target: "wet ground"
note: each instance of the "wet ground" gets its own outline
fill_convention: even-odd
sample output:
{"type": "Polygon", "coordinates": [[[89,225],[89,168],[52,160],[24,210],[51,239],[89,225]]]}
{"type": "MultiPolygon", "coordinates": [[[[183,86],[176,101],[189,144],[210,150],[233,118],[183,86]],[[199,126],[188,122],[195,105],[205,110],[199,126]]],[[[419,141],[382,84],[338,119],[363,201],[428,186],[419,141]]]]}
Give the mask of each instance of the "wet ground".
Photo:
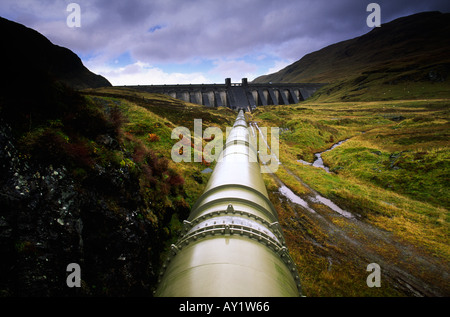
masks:
{"type": "MultiPolygon", "coordinates": [[[[368,296],[450,296],[450,270],[448,263],[429,254],[424,250],[398,238],[394,234],[376,227],[364,221],[359,214],[353,214],[339,206],[313,189],[284,165],[275,157],[281,168],[291,175],[307,190],[306,194],[298,195],[289,188],[274,174],[270,174],[278,185],[277,191],[271,192],[271,200],[278,199],[276,204],[281,224],[286,236],[286,241],[291,253],[297,254],[294,259],[305,279],[309,279],[318,272],[316,280],[310,285],[321,284],[320,278],[327,279],[322,285],[329,290],[323,292],[319,289],[312,290],[313,295],[368,296]],[[366,268],[371,263],[379,264],[380,270],[381,287],[388,289],[378,292],[368,292],[367,278],[372,272],[366,268]],[[330,291],[331,287],[336,287],[336,292],[330,291]]],[[[322,168],[329,173],[329,169],[324,164],[320,154],[332,150],[349,139],[334,144],[330,149],[315,154],[316,160],[312,163],[301,161],[301,163],[322,168]]],[[[253,126],[260,131],[257,123],[250,123],[254,132],[253,126]]],[[[270,152],[270,148],[265,138],[264,141],[270,152]]]]}
{"type": "Polygon", "coordinates": [[[327,172],[330,173],[329,167],[327,167],[324,163],[321,155],[326,152],[333,150],[333,149],[349,140],[350,139],[347,139],[343,140],[334,144],[333,146],[328,149],[324,151],[320,152],[314,154],[315,158],[315,160],[311,163],[300,159],[296,161],[305,165],[309,165],[314,167],[318,167],[323,169],[327,172]]]}
{"type": "MultiPolygon", "coordinates": [[[[292,213],[281,215],[290,219],[279,219],[284,224],[286,239],[290,248],[296,248],[296,245],[306,244],[310,245],[309,252],[316,252],[315,256],[324,258],[328,264],[327,270],[329,275],[333,275],[333,269],[338,265],[352,266],[358,273],[341,279],[352,282],[353,277],[360,288],[368,287],[364,278],[371,273],[365,271],[368,264],[377,263],[381,269],[381,286],[392,288],[395,295],[414,296],[450,296],[450,279],[448,265],[440,260],[426,253],[421,249],[397,238],[391,233],[372,226],[350,212],[343,209],[311,188],[284,166],[280,165],[308,190],[307,194],[301,196],[294,193],[275,175],[271,175],[277,182],[279,186],[278,191],[270,193],[279,199],[279,207],[292,210],[292,213]]],[[[360,296],[357,291],[350,296],[360,296]]],[[[301,253],[307,250],[301,245],[301,253]]]]}

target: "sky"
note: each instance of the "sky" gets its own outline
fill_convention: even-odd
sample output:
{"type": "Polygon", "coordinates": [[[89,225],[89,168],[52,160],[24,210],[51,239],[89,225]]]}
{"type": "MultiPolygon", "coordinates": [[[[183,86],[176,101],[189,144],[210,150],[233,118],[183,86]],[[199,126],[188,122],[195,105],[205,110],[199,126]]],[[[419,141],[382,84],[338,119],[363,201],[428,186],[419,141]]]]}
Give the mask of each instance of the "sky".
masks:
{"type": "MultiPolygon", "coordinates": [[[[373,1],[354,0],[52,0],[1,0],[0,5],[0,16],[25,25],[38,31],[55,44],[69,48],[81,58],[85,66],[95,73],[103,75],[114,85],[184,84],[223,83],[226,78],[232,78],[232,82],[240,82],[244,76],[250,81],[261,75],[275,72],[300,59],[305,55],[337,42],[363,35],[373,29],[365,23],[368,16],[367,5],[373,1]],[[67,8],[71,2],[79,5],[79,28],[67,22],[68,16],[72,22],[75,11],[67,8]]],[[[389,22],[396,18],[424,11],[450,12],[450,0],[379,0],[381,23],[389,22]]]]}

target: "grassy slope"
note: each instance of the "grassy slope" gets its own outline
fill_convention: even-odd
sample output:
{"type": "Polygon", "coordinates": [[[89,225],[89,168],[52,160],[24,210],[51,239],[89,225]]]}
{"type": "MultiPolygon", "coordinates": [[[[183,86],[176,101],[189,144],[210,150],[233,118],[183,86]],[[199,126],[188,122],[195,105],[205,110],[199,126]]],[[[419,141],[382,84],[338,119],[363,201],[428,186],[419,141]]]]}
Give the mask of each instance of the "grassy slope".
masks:
{"type": "Polygon", "coordinates": [[[392,103],[376,102],[352,104],[303,104],[299,106],[260,108],[254,113],[254,119],[259,120],[263,119],[263,124],[284,126],[288,129],[280,135],[280,158],[309,184],[320,192],[332,198],[340,200],[349,209],[368,217],[389,217],[400,212],[396,207],[399,201],[408,202],[404,207],[404,212],[428,215],[424,223],[435,224],[443,230],[449,221],[447,211],[450,205],[448,198],[449,183],[448,179],[449,163],[448,131],[450,126],[448,113],[449,101],[443,100],[430,101],[398,102],[392,103]],[[334,143],[351,137],[349,141],[329,152],[323,154],[324,161],[331,168],[332,174],[327,174],[324,170],[297,163],[298,158],[312,162],[314,153],[325,150],[334,143]],[[395,201],[385,201],[389,197],[395,201]],[[404,119],[397,123],[398,118],[404,119]],[[281,113],[286,113],[285,118],[281,113]]]}
{"type": "Polygon", "coordinates": [[[449,20],[450,15],[437,12],[427,12],[398,19],[383,25],[362,36],[334,44],[304,56],[303,58],[276,73],[257,78],[254,82],[317,82],[330,83],[325,86],[315,95],[313,100],[330,102],[349,101],[368,101],[437,98],[450,98],[449,84],[445,80],[450,73],[449,45],[447,39],[450,28],[449,20]]]}
{"type": "MultiPolygon", "coordinates": [[[[209,165],[204,163],[174,163],[171,159],[171,148],[178,140],[171,139],[172,128],[185,125],[192,132],[194,119],[203,118],[203,128],[215,125],[223,130],[234,122],[236,114],[228,108],[212,109],[186,103],[161,95],[154,95],[116,88],[89,89],[81,94],[43,77],[30,89],[34,94],[17,94],[13,91],[1,96],[0,119],[12,127],[11,133],[17,141],[18,159],[37,169],[54,168],[62,168],[72,184],[61,189],[67,197],[81,197],[70,212],[81,222],[81,213],[89,213],[84,220],[83,238],[87,249],[82,259],[100,258],[105,261],[121,248],[121,244],[137,238],[139,234],[148,235],[149,239],[143,238],[137,249],[145,255],[139,259],[145,262],[147,255],[149,272],[138,270],[139,274],[131,276],[135,271],[119,271],[114,261],[104,264],[93,265],[85,272],[86,286],[83,290],[98,295],[105,295],[126,291],[128,281],[116,287],[107,279],[117,272],[118,280],[124,273],[132,283],[140,284],[139,278],[145,279],[144,285],[136,286],[140,291],[152,288],[161,261],[166,259],[165,251],[177,239],[181,228],[181,221],[188,216],[190,208],[201,194],[210,174],[200,173],[209,165]],[[105,252],[109,236],[123,231],[122,223],[129,223],[133,225],[130,235],[111,243],[119,245],[105,252]],[[128,220],[135,216],[136,222],[128,220]],[[88,242],[91,236],[95,243],[88,242]]],[[[12,263],[21,253],[26,245],[33,244],[35,239],[46,239],[47,227],[37,226],[35,232],[10,243],[17,248],[12,251],[12,263]]],[[[41,212],[42,200],[38,194],[48,196],[46,192],[39,193],[40,188],[22,189],[37,195],[28,197],[19,212],[26,214],[29,208],[41,212]],[[27,204],[33,199],[39,201],[35,205],[27,204]]],[[[26,177],[34,178],[20,170],[14,175],[27,185],[26,177]]],[[[14,205],[11,209],[3,208],[2,215],[9,211],[16,219],[14,205]]],[[[1,203],[9,208],[10,199],[3,199],[1,203]]],[[[56,211],[46,209],[43,217],[56,211]]],[[[53,252],[70,252],[70,250],[59,250],[59,245],[53,252]]],[[[50,225],[57,219],[51,214],[50,225]]],[[[2,185],[10,187],[11,181],[6,179],[7,183],[2,185]]],[[[8,285],[5,292],[16,288],[8,285]]],[[[2,153],[9,153],[7,145],[2,153]]],[[[43,291],[54,292],[53,288],[43,291]]]]}
{"type": "MultiPolygon", "coordinates": [[[[349,211],[361,215],[362,219],[422,248],[424,252],[433,254],[444,261],[449,261],[448,237],[449,227],[448,200],[445,193],[448,189],[448,145],[445,140],[448,129],[448,100],[413,101],[324,103],[307,101],[298,105],[258,108],[252,117],[264,126],[277,126],[283,128],[280,138],[280,155],[282,163],[300,177],[310,186],[349,211]],[[334,174],[328,174],[322,170],[297,163],[297,158],[312,162],[314,153],[327,149],[334,143],[347,138],[351,140],[332,151],[322,155],[325,161],[331,168],[334,174]]],[[[186,103],[165,96],[114,88],[102,88],[87,92],[91,98],[99,98],[117,104],[127,119],[123,126],[124,132],[131,134],[161,156],[169,158],[169,167],[181,174],[185,180],[186,201],[191,207],[202,192],[208,177],[200,172],[207,167],[201,163],[173,163],[170,159],[170,149],[176,141],[170,138],[170,131],[177,126],[187,126],[192,132],[194,119],[203,118],[203,128],[214,125],[223,129],[234,121],[236,114],[228,109],[210,109],[186,103]],[[148,137],[150,133],[158,136],[159,140],[155,141],[148,137]]],[[[334,296],[339,294],[345,296],[389,296],[402,294],[387,285],[380,289],[368,289],[366,285],[355,286],[347,276],[359,274],[362,281],[367,275],[366,271],[355,273],[356,268],[350,261],[334,265],[333,270],[329,271],[328,254],[311,249],[310,245],[301,240],[298,225],[289,220],[294,212],[271,194],[285,231],[289,248],[304,277],[302,282],[308,296],[334,296]]],[[[281,180],[297,193],[304,194],[309,192],[281,167],[277,173],[281,180]]],[[[303,225],[319,241],[324,241],[325,233],[311,225],[305,217],[303,225]]],[[[266,181],[269,191],[277,191],[277,185],[266,175],[266,181]]],[[[180,219],[172,219],[171,231],[181,227],[180,219]]],[[[345,252],[332,245],[336,252],[345,252]]],[[[386,252],[395,251],[385,246],[386,252]]]]}
{"type": "Polygon", "coordinates": [[[226,126],[231,126],[235,119],[235,113],[227,108],[208,108],[198,105],[188,103],[162,95],[136,91],[130,89],[116,88],[87,89],[85,93],[91,96],[108,100],[115,100],[119,102],[121,110],[127,119],[124,125],[124,132],[132,134],[148,147],[169,161],[169,166],[181,174],[185,180],[186,201],[191,208],[202,192],[209,176],[200,172],[210,165],[198,162],[186,163],[174,163],[171,159],[171,149],[178,140],[171,139],[172,128],[183,126],[189,128],[194,138],[194,119],[202,119],[203,130],[211,126],[217,126],[224,131],[226,126]],[[151,138],[150,134],[157,135],[156,140],[151,138]]]}
{"type": "MultiPolygon", "coordinates": [[[[166,207],[160,206],[164,208],[181,203],[186,205],[190,209],[203,192],[210,175],[201,172],[208,167],[214,168],[214,162],[207,164],[206,162],[176,163],[171,160],[171,149],[179,140],[171,138],[172,129],[181,126],[187,127],[191,133],[191,141],[194,142],[194,119],[202,119],[203,130],[211,126],[216,126],[225,131],[225,127],[231,126],[235,119],[235,112],[227,108],[207,108],[199,105],[187,103],[164,95],[147,93],[123,88],[110,87],[106,88],[88,89],[83,92],[90,98],[100,99],[118,106],[125,119],[122,129],[125,135],[131,135],[135,142],[140,142],[147,148],[153,151],[159,157],[165,158],[168,163],[167,167],[183,177],[183,187],[184,197],[178,197],[166,199],[166,207]]],[[[182,220],[179,214],[174,214],[167,229],[173,233],[171,240],[165,241],[166,251],[161,254],[161,263],[165,260],[171,244],[176,242],[182,227],[182,220]]],[[[203,148],[207,143],[202,140],[203,148]]],[[[191,153],[193,159],[193,149],[191,153]]]]}
{"type": "MultiPolygon", "coordinates": [[[[278,126],[284,128],[281,137],[280,156],[284,164],[309,185],[347,210],[362,216],[364,220],[416,245],[446,261],[450,259],[448,244],[449,218],[446,200],[448,166],[446,162],[449,151],[445,139],[448,128],[448,100],[427,101],[364,102],[354,103],[323,103],[309,102],[287,107],[272,107],[258,108],[253,118],[263,121],[261,126],[278,126]],[[325,161],[335,173],[327,174],[323,170],[301,165],[295,161],[300,158],[312,162],[313,153],[327,149],[334,143],[347,138],[352,139],[334,150],[323,155],[325,161]]],[[[121,109],[128,119],[123,129],[139,138],[147,146],[163,156],[170,158],[170,149],[177,140],[170,139],[170,130],[176,126],[185,126],[193,131],[193,119],[203,118],[203,128],[214,125],[223,129],[234,121],[236,114],[228,109],[210,109],[180,102],[165,96],[108,88],[95,91],[103,94],[103,99],[120,101],[121,109]],[[160,141],[150,141],[149,132],[159,136],[160,141]]],[[[285,226],[290,250],[303,272],[303,283],[310,296],[352,295],[357,296],[400,295],[388,285],[380,289],[368,289],[365,285],[355,286],[347,275],[360,274],[363,281],[367,272],[354,273],[356,269],[352,263],[335,264],[333,272],[328,270],[327,254],[309,253],[304,243],[299,244],[298,228],[290,228],[288,207],[279,203],[272,197],[285,226]]],[[[170,159],[170,166],[179,172],[185,180],[186,201],[191,207],[201,193],[208,177],[200,172],[207,167],[200,163],[173,163],[170,159]]],[[[283,169],[279,169],[277,175],[291,188],[300,194],[308,191],[283,169]]],[[[320,242],[325,233],[311,226],[309,230],[320,242]]],[[[276,191],[276,185],[266,178],[268,187],[276,191]]],[[[180,221],[176,218],[172,223],[173,229],[180,226],[180,221]]],[[[395,251],[385,246],[386,253],[395,251]]]]}
{"type": "MultiPolygon", "coordinates": [[[[410,101],[339,103],[319,103],[307,101],[298,105],[258,108],[252,118],[259,121],[261,126],[278,126],[284,129],[280,137],[280,158],[284,165],[311,187],[352,213],[360,215],[363,220],[385,230],[446,262],[450,260],[449,238],[450,220],[448,193],[449,189],[449,159],[450,153],[448,140],[450,100],[422,100],[410,101]],[[314,153],[327,149],[334,143],[347,138],[351,139],[332,151],[323,154],[323,159],[334,173],[328,174],[324,170],[299,163],[298,159],[312,162],[314,153]]],[[[293,215],[286,206],[281,204],[273,197],[277,209],[284,224],[289,246],[298,264],[306,274],[304,284],[309,296],[360,295],[374,296],[366,287],[356,290],[349,277],[354,274],[351,268],[342,267],[339,272],[327,273],[327,254],[311,254],[307,242],[299,239],[299,228],[290,220],[293,215]]],[[[307,194],[308,190],[281,167],[277,173],[278,177],[296,193],[307,194]]],[[[325,233],[314,227],[309,227],[308,231],[318,242],[325,233]]],[[[267,187],[273,191],[277,190],[276,184],[266,176],[267,187]]],[[[384,288],[378,295],[396,295],[390,288],[384,288]]],[[[308,221],[304,220],[303,226],[308,227],[308,221]]]]}

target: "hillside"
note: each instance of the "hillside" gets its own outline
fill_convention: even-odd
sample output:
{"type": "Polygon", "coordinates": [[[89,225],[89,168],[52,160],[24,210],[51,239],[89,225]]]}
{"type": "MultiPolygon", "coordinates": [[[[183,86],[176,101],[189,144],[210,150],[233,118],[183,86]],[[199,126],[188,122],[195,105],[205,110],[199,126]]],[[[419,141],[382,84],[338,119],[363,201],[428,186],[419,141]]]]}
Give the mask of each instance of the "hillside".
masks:
{"type": "MultiPolygon", "coordinates": [[[[303,77],[332,82],[314,97],[297,105],[259,107],[248,117],[262,127],[279,127],[279,159],[282,163],[276,173],[263,175],[271,201],[277,210],[288,248],[299,270],[305,296],[446,296],[450,295],[448,269],[450,259],[448,182],[450,155],[448,144],[450,99],[436,99],[448,93],[448,43],[431,41],[427,56],[423,51],[425,37],[439,39],[448,29],[448,15],[428,13],[394,21],[360,38],[339,43],[307,56],[297,63],[305,65],[303,77]],[[382,269],[382,287],[369,288],[366,282],[368,263],[379,263],[382,269]],[[419,87],[416,96],[424,99],[364,102],[360,99],[412,97],[405,92],[412,86],[419,87]],[[321,152],[328,171],[313,164],[321,152]],[[422,34],[422,45],[412,34],[422,34]],[[422,30],[428,24],[436,24],[434,29],[422,30]],[[327,151],[340,141],[346,141],[331,151],[327,151]],[[382,92],[390,89],[392,94],[381,97],[382,92]],[[395,28],[409,34],[392,32],[395,28]],[[403,50],[410,40],[409,52],[403,50]],[[391,31],[383,33],[388,25],[391,31]]],[[[236,113],[228,108],[209,108],[125,87],[105,87],[77,90],[72,88],[111,86],[83,68],[79,58],[67,49],[55,46],[36,32],[2,18],[1,26],[11,27],[17,36],[5,35],[2,50],[7,81],[0,87],[0,245],[3,260],[0,264],[0,296],[151,296],[162,264],[172,243],[176,241],[191,207],[204,189],[215,163],[174,163],[171,158],[173,128],[183,126],[193,131],[194,119],[202,119],[203,128],[217,126],[223,131],[234,123],[236,113]],[[66,283],[68,263],[78,263],[81,268],[81,288],[69,288],[66,283]]],[[[193,148],[196,142],[187,138],[193,148]]]]}
{"type": "Polygon", "coordinates": [[[101,76],[93,73],[86,68],[82,63],[81,59],[69,49],[52,44],[48,39],[36,31],[17,23],[0,17],[0,32],[2,35],[2,49],[0,52],[0,57],[3,64],[2,71],[2,75],[7,78],[11,86],[16,85],[26,85],[33,84],[34,81],[39,81],[35,74],[40,76],[44,73],[52,79],[62,82],[70,87],[77,89],[111,86],[108,80],[101,76]]]}
{"type": "Polygon", "coordinates": [[[43,36],[16,23],[1,19],[0,23],[3,39],[1,54],[4,65],[2,74],[6,79],[0,87],[0,244],[3,260],[0,264],[0,296],[138,296],[151,296],[164,254],[181,229],[180,221],[188,216],[190,206],[206,184],[207,175],[200,172],[207,167],[201,163],[187,167],[176,165],[170,160],[170,151],[173,143],[170,137],[172,127],[193,122],[194,118],[203,118],[205,124],[230,122],[236,115],[229,109],[211,109],[192,105],[164,96],[140,95],[136,92],[118,91],[111,87],[96,88],[97,92],[83,93],[73,88],[111,86],[104,78],[93,74],[83,66],[79,58],[68,49],[53,45],[43,36]],[[78,263],[81,268],[81,288],[69,288],[66,283],[67,273],[66,268],[69,263],[78,263]]]}
{"type": "Polygon", "coordinates": [[[298,61],[275,73],[256,78],[254,82],[258,83],[269,82],[316,82],[331,83],[318,92],[323,102],[327,98],[331,101],[381,100],[427,97],[447,97],[449,92],[448,76],[450,72],[450,44],[447,37],[450,32],[450,14],[437,12],[425,12],[397,19],[374,29],[365,35],[328,46],[320,50],[306,55],[298,61]]]}
{"type": "Polygon", "coordinates": [[[191,105],[163,96],[139,96],[135,93],[110,91],[85,95],[57,86],[49,86],[50,95],[57,99],[39,117],[37,112],[24,113],[23,108],[8,112],[9,116],[0,113],[0,243],[5,259],[0,266],[0,295],[5,296],[137,296],[151,296],[167,247],[175,240],[181,227],[180,221],[187,218],[190,206],[200,194],[207,180],[207,175],[200,172],[207,167],[200,163],[187,166],[174,164],[170,159],[170,151],[173,143],[170,138],[172,128],[182,123],[174,120],[185,120],[192,123],[194,118],[203,117],[206,125],[212,121],[229,122],[235,113],[228,109],[212,109],[191,105]],[[80,264],[82,272],[82,284],[80,289],[66,287],[66,266],[70,263],[80,264]],[[169,119],[160,116],[158,110],[161,106],[174,115],[169,119]]]}
{"type": "Polygon", "coordinates": [[[282,163],[275,174],[265,174],[269,195],[276,208],[290,252],[299,269],[304,293],[307,297],[322,296],[446,296],[450,294],[448,271],[450,256],[450,237],[449,189],[450,152],[448,144],[448,132],[450,127],[448,99],[362,102],[328,102],[306,101],[296,105],[259,107],[251,114],[260,126],[280,126],[279,159],[282,163]],[[379,263],[382,269],[382,288],[370,288],[366,286],[367,263],[379,263]],[[320,153],[323,165],[318,161],[320,153]]]}

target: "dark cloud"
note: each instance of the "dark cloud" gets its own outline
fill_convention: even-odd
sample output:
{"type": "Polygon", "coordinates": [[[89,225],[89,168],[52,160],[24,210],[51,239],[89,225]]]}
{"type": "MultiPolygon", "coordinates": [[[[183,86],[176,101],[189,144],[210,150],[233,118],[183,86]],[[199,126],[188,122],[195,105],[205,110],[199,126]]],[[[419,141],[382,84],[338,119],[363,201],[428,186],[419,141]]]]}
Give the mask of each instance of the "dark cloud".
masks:
{"type": "MultiPolygon", "coordinates": [[[[240,58],[250,55],[271,55],[281,60],[296,60],[308,53],[333,43],[358,36],[370,31],[366,24],[366,6],[372,1],[350,0],[246,0],[233,1],[199,0],[77,0],[69,1],[3,0],[0,4],[0,15],[10,18],[40,31],[54,42],[67,47],[84,56],[95,56],[99,62],[110,60],[127,52],[133,59],[152,64],[171,63],[186,63],[200,59],[211,60],[240,58]],[[82,27],[78,29],[69,29],[65,23],[67,13],[65,9],[69,2],[79,2],[82,12],[82,27]]],[[[381,18],[383,23],[399,17],[422,11],[439,10],[443,12],[450,12],[450,0],[378,0],[381,7],[381,18]]]]}

